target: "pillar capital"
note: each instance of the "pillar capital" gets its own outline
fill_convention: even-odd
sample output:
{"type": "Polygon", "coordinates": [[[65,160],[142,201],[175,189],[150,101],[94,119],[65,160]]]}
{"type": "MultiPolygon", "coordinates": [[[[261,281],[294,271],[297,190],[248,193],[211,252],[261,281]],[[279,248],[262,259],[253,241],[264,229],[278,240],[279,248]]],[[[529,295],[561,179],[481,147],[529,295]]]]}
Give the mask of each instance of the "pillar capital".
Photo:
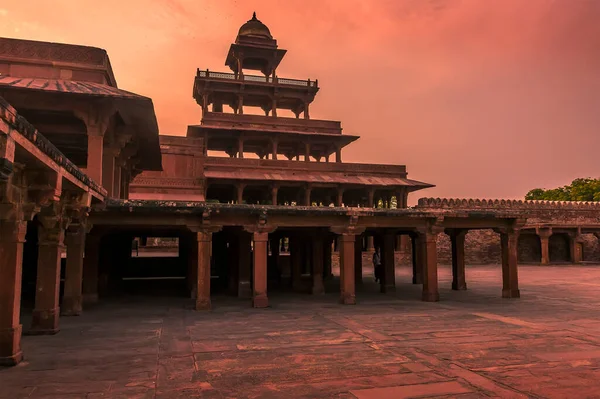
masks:
{"type": "Polygon", "coordinates": [[[451,238],[454,237],[462,236],[463,237],[468,233],[468,229],[467,229],[447,228],[445,230],[444,228],[444,233],[451,237],[451,238]]]}
{"type": "Polygon", "coordinates": [[[548,239],[553,233],[552,228],[550,227],[536,227],[536,234],[542,239],[548,239]]]}

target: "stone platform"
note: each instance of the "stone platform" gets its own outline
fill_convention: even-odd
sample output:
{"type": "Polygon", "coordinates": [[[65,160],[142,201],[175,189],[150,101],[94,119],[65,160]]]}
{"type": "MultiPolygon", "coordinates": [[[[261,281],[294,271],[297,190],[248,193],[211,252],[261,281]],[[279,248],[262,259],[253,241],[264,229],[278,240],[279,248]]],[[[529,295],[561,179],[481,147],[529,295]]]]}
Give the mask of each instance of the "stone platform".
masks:
{"type": "Polygon", "coordinates": [[[26,361],[11,369],[0,369],[0,398],[377,398],[474,398],[491,397],[514,398],[600,398],[600,321],[597,316],[600,303],[600,266],[520,266],[521,300],[500,299],[501,281],[500,266],[467,267],[468,292],[450,291],[450,268],[440,268],[440,303],[420,302],[420,287],[409,284],[409,270],[405,267],[398,271],[398,293],[383,295],[370,283],[357,290],[358,306],[338,306],[336,293],[315,297],[309,295],[271,294],[271,309],[252,309],[246,301],[222,297],[214,298],[212,313],[191,311],[192,301],[176,298],[129,297],[101,303],[77,318],[61,318],[61,332],[55,336],[29,336],[22,339],[26,361]]]}

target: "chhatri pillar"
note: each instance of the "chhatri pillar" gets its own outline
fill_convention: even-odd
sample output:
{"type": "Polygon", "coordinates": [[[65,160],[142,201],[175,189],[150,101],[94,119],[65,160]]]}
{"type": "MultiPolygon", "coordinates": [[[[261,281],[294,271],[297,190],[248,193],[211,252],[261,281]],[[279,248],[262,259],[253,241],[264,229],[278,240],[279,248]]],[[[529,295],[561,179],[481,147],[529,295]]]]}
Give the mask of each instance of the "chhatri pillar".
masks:
{"type": "Polygon", "coordinates": [[[41,223],[39,230],[37,276],[36,287],[35,306],[33,311],[31,328],[28,333],[37,335],[56,334],[59,330],[59,298],[61,263],[61,254],[64,249],[64,240],[66,219],[63,215],[61,207],[58,203],[53,203],[50,207],[43,210],[43,214],[38,215],[41,223]]]}
{"type": "Polygon", "coordinates": [[[541,265],[547,265],[550,263],[549,246],[549,240],[552,234],[552,228],[536,228],[536,232],[540,240],[541,252],[541,265]]]}
{"type": "Polygon", "coordinates": [[[446,234],[451,238],[452,264],[452,273],[453,277],[452,284],[452,290],[467,290],[465,268],[465,239],[467,232],[466,230],[456,229],[447,229],[446,234]]]}
{"type": "Polygon", "coordinates": [[[27,227],[27,223],[22,220],[8,219],[7,215],[0,213],[0,294],[0,339],[0,366],[12,366],[18,364],[23,358],[21,347],[22,326],[20,320],[23,249],[27,227]]]}

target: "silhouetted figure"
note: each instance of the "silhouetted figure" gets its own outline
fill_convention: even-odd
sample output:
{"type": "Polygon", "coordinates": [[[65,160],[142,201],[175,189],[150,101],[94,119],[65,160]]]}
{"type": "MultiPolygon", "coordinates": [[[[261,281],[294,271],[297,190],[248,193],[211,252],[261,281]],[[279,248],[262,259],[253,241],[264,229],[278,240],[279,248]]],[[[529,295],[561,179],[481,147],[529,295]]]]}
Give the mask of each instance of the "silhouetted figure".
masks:
{"type": "Polygon", "coordinates": [[[380,251],[379,247],[377,247],[373,255],[373,260],[372,258],[373,263],[375,280],[376,282],[380,282],[382,278],[381,271],[382,273],[381,266],[381,262],[380,251]]]}

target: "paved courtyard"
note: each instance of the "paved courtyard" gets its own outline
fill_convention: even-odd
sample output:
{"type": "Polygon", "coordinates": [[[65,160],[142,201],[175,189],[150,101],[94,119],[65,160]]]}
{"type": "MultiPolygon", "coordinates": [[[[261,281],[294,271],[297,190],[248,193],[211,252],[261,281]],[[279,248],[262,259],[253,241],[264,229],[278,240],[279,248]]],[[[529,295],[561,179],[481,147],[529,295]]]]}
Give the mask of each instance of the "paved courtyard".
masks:
{"type": "Polygon", "coordinates": [[[380,398],[600,398],[600,266],[520,267],[521,300],[502,300],[500,266],[467,267],[468,292],[451,292],[449,267],[440,269],[441,303],[424,303],[419,300],[420,287],[409,284],[409,268],[398,270],[398,293],[385,295],[377,293],[375,286],[366,286],[358,295],[358,306],[338,306],[334,292],[323,296],[272,294],[270,309],[250,309],[247,302],[229,298],[215,298],[213,312],[201,314],[190,309],[192,302],[184,299],[135,297],[105,302],[75,318],[61,318],[61,332],[55,336],[27,336],[22,339],[26,360],[16,368],[0,369],[0,398],[380,398]]]}

